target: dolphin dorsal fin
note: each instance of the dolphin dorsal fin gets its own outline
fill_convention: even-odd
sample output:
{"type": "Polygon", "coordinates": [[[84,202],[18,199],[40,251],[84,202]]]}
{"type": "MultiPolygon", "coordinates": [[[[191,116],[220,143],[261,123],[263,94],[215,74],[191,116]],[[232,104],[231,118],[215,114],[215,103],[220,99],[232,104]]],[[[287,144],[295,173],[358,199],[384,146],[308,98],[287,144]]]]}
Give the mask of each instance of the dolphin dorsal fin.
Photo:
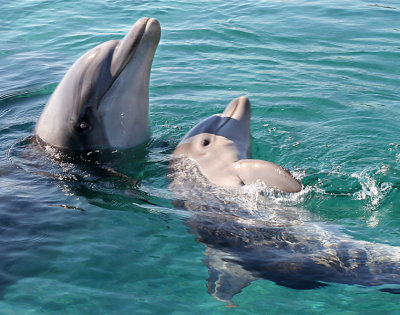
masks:
{"type": "Polygon", "coordinates": [[[236,170],[238,176],[242,181],[246,185],[255,183],[258,180],[263,181],[267,185],[278,189],[284,192],[299,192],[302,188],[301,184],[286,170],[280,166],[274,163],[262,160],[252,159],[244,159],[238,161],[234,163],[234,167],[236,170]]]}

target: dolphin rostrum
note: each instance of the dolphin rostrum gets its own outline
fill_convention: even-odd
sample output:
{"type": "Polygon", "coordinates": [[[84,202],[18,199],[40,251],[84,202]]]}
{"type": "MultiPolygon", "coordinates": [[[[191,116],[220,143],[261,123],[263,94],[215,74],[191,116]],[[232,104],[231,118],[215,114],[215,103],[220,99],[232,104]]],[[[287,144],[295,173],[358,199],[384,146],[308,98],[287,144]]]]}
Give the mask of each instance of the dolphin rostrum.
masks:
{"type": "Polygon", "coordinates": [[[148,113],[150,72],[153,59],[160,37],[161,31],[159,22],[155,19],[141,18],[133,26],[123,39],[107,41],[91,49],[76,61],[65,75],[49,99],[36,125],[35,132],[38,138],[46,143],[58,148],[81,151],[93,149],[116,148],[129,148],[144,142],[150,136],[150,131],[148,113]]]}
{"type": "Polygon", "coordinates": [[[342,227],[317,221],[309,211],[290,203],[296,195],[284,193],[300,191],[301,186],[289,173],[277,165],[245,159],[249,151],[249,102],[245,97],[233,101],[221,115],[208,118],[189,131],[177,148],[171,162],[171,182],[169,188],[175,195],[174,205],[178,208],[189,210],[191,215],[184,222],[195,233],[197,240],[207,247],[204,260],[209,269],[208,290],[211,295],[231,306],[233,297],[252,282],[258,279],[265,279],[293,289],[311,289],[328,286],[332,283],[353,284],[365,286],[377,286],[380,291],[400,294],[400,247],[354,239],[342,231],[342,227]],[[254,163],[260,163],[260,167],[256,167],[254,163]]]}

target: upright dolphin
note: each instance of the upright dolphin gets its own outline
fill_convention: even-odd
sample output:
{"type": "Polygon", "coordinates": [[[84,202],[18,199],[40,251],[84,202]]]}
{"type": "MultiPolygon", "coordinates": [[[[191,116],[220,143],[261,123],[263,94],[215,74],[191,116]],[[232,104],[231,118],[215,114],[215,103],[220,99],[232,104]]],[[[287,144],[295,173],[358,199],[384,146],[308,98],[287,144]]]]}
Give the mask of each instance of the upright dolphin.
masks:
{"type": "Polygon", "coordinates": [[[122,40],[112,40],[101,44],[90,50],[77,60],[68,71],[51,96],[44,109],[37,123],[35,130],[37,137],[48,144],[60,148],[74,150],[84,150],[110,148],[129,148],[144,142],[150,135],[148,112],[149,96],[149,79],[152,62],[160,37],[161,31],[159,22],[155,19],[140,18],[122,40]]]}
{"type": "Polygon", "coordinates": [[[170,189],[175,195],[174,205],[179,208],[189,210],[191,215],[184,222],[195,233],[197,240],[207,247],[204,260],[209,270],[207,285],[209,293],[217,299],[232,305],[232,298],[252,282],[258,279],[265,279],[293,289],[312,289],[331,285],[331,283],[354,284],[366,286],[378,286],[379,290],[394,293],[400,293],[400,247],[393,246],[354,239],[341,231],[341,227],[316,221],[307,210],[278,200],[273,196],[278,196],[282,201],[293,196],[276,191],[295,192],[301,189],[300,184],[286,171],[274,164],[262,161],[247,160],[249,148],[249,102],[245,97],[233,101],[221,115],[213,116],[203,121],[188,132],[173,154],[174,158],[171,162],[170,189]],[[244,185],[258,181],[262,181],[253,185],[244,185]],[[260,167],[254,166],[258,162],[260,167]]]}
{"type": "Polygon", "coordinates": [[[297,192],[301,190],[301,184],[288,172],[280,166],[276,164],[262,160],[249,159],[250,151],[250,103],[247,97],[242,97],[232,101],[227,107],[223,113],[214,115],[202,121],[190,130],[185,136],[173,153],[175,157],[183,156],[188,157],[196,161],[201,171],[212,183],[223,186],[232,187],[237,187],[248,184],[251,184],[258,180],[262,181],[266,184],[285,192],[297,192]]]}

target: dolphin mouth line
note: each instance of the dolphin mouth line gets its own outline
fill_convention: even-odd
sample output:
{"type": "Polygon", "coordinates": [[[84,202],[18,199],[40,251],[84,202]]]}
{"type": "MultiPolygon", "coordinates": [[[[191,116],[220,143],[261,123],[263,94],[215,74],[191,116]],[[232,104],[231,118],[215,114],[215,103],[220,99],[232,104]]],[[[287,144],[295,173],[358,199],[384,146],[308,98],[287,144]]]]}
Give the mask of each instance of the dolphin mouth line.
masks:
{"type": "MultiPolygon", "coordinates": [[[[143,38],[146,31],[147,26],[151,18],[147,18],[146,22],[141,29],[140,28],[139,34],[132,45],[132,47],[131,51],[117,72],[113,77],[108,86],[101,95],[99,95],[96,101],[96,107],[98,110],[100,103],[101,99],[103,98],[106,93],[110,90],[114,83],[129,64],[132,60],[143,38]]],[[[115,50],[114,48],[113,53],[114,55],[115,50]]]]}
{"type": "Polygon", "coordinates": [[[111,84],[110,83],[110,87],[119,76],[127,66],[133,58],[141,42],[146,31],[147,26],[150,20],[151,19],[147,18],[146,22],[139,32],[139,35],[135,40],[132,46],[133,47],[130,53],[121,67],[114,77],[115,77],[111,84]]]}

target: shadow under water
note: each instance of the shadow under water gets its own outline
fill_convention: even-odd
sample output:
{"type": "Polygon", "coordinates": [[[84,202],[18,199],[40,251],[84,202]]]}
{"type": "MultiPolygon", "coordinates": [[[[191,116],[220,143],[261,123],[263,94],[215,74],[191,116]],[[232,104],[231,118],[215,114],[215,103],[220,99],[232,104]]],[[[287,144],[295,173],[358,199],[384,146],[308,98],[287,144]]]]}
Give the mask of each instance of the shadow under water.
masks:
{"type": "Polygon", "coordinates": [[[109,202],[118,198],[125,198],[116,209],[121,210],[130,210],[132,199],[138,204],[154,205],[158,198],[152,198],[140,188],[140,181],[146,169],[147,144],[134,150],[119,151],[115,150],[91,151],[78,153],[59,150],[36,141],[36,137],[29,137],[16,143],[9,148],[7,156],[10,167],[4,175],[11,194],[1,193],[0,198],[2,205],[8,205],[8,209],[3,209],[0,214],[0,298],[4,296],[9,286],[23,278],[31,277],[48,272],[55,261],[62,251],[66,236],[89,228],[91,217],[97,206],[101,209],[115,209],[115,203],[109,202]]]}

